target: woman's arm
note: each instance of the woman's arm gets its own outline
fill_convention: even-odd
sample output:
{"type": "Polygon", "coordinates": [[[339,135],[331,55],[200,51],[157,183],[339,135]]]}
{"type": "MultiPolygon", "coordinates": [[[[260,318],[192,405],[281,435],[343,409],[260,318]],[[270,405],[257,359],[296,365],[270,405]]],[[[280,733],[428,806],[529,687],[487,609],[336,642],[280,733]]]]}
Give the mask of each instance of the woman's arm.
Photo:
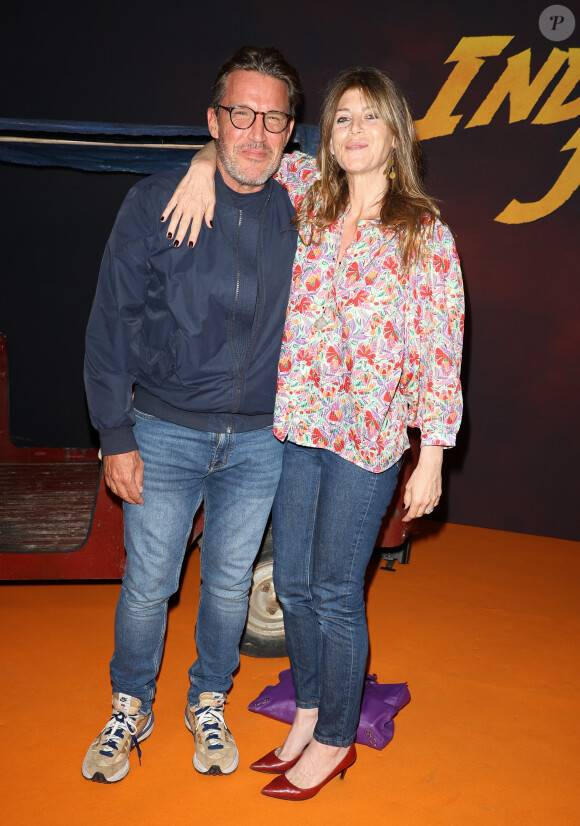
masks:
{"type": "Polygon", "coordinates": [[[295,152],[284,154],[279,168],[273,178],[286,189],[289,197],[296,210],[315,181],[319,179],[320,175],[313,157],[301,152],[295,152]]]}
{"type": "Polygon", "coordinates": [[[404,509],[408,509],[402,521],[406,523],[431,511],[438,505],[442,491],[442,476],[443,446],[426,445],[421,448],[419,461],[406,485],[403,502],[404,509]]]}
{"type": "Polygon", "coordinates": [[[464,299],[461,271],[452,235],[447,227],[438,222],[434,226],[427,254],[419,266],[413,281],[414,309],[408,331],[409,354],[415,363],[412,395],[407,425],[421,429],[421,452],[418,465],[407,483],[404,498],[404,505],[408,510],[404,522],[431,511],[438,503],[442,492],[441,471],[444,449],[454,445],[462,414],[462,398],[460,376],[464,313],[464,299]]]}
{"type": "Polygon", "coordinates": [[[165,208],[161,218],[162,223],[173,213],[167,232],[167,237],[173,240],[174,246],[178,247],[183,241],[191,223],[188,244],[190,248],[194,247],[200,231],[202,219],[205,219],[206,226],[211,229],[215,203],[215,175],[217,154],[214,141],[210,141],[193,157],[188,171],[177,187],[165,208]]]}
{"type": "MultiPolygon", "coordinates": [[[[214,140],[210,141],[193,157],[188,171],[177,187],[161,216],[162,223],[173,213],[168,227],[167,236],[177,248],[182,243],[191,224],[188,246],[193,249],[197,240],[203,218],[209,229],[213,218],[215,202],[215,175],[217,154],[214,140]]],[[[302,153],[295,153],[288,155],[284,155],[279,169],[273,177],[288,190],[288,194],[296,208],[318,175],[314,159],[302,153]]]]}

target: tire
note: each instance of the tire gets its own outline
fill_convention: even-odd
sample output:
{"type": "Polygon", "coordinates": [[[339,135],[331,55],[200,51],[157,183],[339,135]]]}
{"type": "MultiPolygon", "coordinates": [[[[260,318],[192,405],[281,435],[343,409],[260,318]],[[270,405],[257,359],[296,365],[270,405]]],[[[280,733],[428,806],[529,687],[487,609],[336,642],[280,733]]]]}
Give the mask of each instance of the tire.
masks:
{"type": "Polygon", "coordinates": [[[239,651],[244,655],[263,658],[272,657],[282,657],[287,655],[282,610],[276,596],[273,581],[273,548],[271,524],[269,522],[263,541],[254,565],[253,581],[249,596],[248,616],[239,651]]]}

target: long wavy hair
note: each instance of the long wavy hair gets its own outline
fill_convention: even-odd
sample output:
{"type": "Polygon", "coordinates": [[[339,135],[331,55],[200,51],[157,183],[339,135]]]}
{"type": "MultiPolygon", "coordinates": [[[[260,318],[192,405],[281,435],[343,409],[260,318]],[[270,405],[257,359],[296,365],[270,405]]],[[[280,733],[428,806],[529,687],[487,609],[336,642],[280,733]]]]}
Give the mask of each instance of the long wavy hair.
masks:
{"type": "Polygon", "coordinates": [[[330,151],[332,133],[339,102],[344,93],[352,89],[360,89],[368,106],[373,107],[395,136],[395,146],[388,160],[395,174],[394,180],[386,176],[385,192],[380,205],[380,220],[384,227],[393,229],[398,234],[404,266],[421,253],[428,228],[439,215],[439,209],[423,188],[419,171],[420,148],[408,103],[399,88],[389,76],[374,67],[356,67],[342,71],[328,86],[321,112],[320,123],[321,138],[317,154],[317,165],[322,177],[309,190],[297,213],[297,222],[301,239],[308,244],[317,242],[322,231],[337,220],[345,212],[350,200],[347,176],[330,151]]]}

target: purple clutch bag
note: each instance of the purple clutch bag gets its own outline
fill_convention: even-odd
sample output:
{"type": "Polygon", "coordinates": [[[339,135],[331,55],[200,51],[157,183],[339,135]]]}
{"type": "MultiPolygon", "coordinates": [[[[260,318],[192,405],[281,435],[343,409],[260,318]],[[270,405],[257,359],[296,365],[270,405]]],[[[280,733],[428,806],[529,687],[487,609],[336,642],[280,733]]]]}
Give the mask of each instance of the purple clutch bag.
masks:
{"type": "MultiPolygon", "coordinates": [[[[390,684],[381,684],[376,681],[376,675],[366,675],[359,723],[357,731],[356,742],[378,750],[383,749],[391,740],[394,734],[394,717],[410,700],[410,693],[406,683],[390,684]]],[[[267,686],[254,701],[248,705],[249,710],[289,724],[293,721],[296,710],[294,690],[290,669],[286,669],[279,673],[279,682],[273,686],[267,686]]]]}

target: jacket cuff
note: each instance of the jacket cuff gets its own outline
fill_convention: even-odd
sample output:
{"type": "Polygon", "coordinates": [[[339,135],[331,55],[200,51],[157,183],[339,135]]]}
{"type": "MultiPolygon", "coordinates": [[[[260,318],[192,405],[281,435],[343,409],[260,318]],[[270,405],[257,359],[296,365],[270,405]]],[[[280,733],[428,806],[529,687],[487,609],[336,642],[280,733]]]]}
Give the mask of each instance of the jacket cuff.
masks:
{"type": "Polygon", "coordinates": [[[113,428],[99,431],[101,446],[102,456],[119,454],[131,452],[138,449],[137,443],[135,439],[132,426],[113,428]]]}

